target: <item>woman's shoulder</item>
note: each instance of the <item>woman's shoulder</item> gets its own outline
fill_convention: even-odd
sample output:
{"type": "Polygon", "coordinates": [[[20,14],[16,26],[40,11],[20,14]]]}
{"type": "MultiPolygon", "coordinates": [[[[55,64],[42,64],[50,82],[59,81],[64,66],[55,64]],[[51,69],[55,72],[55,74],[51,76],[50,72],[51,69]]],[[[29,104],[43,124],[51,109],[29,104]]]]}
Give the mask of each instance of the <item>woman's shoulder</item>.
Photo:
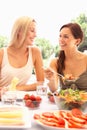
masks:
{"type": "Polygon", "coordinates": [[[82,54],[83,56],[85,61],[87,62],[87,54],[83,53],[82,54]]]}
{"type": "Polygon", "coordinates": [[[49,61],[54,64],[56,64],[58,60],[58,58],[56,57],[53,58],[49,61]]]}
{"type": "Polygon", "coordinates": [[[83,53],[85,52],[80,52],[80,57],[79,55],[80,60],[83,60],[87,67],[87,54],[83,53]]]}
{"type": "Polygon", "coordinates": [[[87,62],[87,54],[83,52],[79,52],[79,56],[78,54],[80,61],[81,59],[85,61],[86,60],[87,62]]]}
{"type": "Polygon", "coordinates": [[[37,60],[42,58],[42,54],[40,48],[36,46],[31,46],[32,55],[33,61],[37,60]]]}
{"type": "Polygon", "coordinates": [[[51,67],[56,69],[57,67],[58,58],[56,57],[52,58],[50,61],[50,65],[51,67]]]}
{"type": "Polygon", "coordinates": [[[32,52],[35,53],[41,53],[41,49],[37,46],[33,45],[32,47],[31,45],[32,52]]]}

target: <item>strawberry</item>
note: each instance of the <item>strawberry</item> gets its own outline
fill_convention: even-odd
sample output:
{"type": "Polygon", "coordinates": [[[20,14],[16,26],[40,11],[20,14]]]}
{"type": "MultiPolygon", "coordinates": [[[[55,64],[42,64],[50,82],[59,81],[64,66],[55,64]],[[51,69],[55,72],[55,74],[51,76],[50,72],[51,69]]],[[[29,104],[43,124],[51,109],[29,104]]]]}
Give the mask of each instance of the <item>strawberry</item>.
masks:
{"type": "Polygon", "coordinates": [[[31,105],[32,101],[28,99],[28,100],[25,101],[25,105],[28,107],[31,105]]]}
{"type": "Polygon", "coordinates": [[[30,94],[25,94],[23,99],[26,100],[28,100],[30,96],[28,95],[30,94]]]}
{"type": "Polygon", "coordinates": [[[36,96],[36,101],[40,101],[39,102],[43,99],[39,96],[36,96]]]}
{"type": "Polygon", "coordinates": [[[35,108],[35,106],[33,102],[32,101],[29,107],[31,108],[35,108]]]}
{"type": "Polygon", "coordinates": [[[49,97],[50,102],[55,102],[54,99],[54,97],[52,96],[49,97]]]}
{"type": "Polygon", "coordinates": [[[30,94],[30,99],[33,101],[37,100],[36,99],[36,97],[32,94],[31,96],[30,94]]]}

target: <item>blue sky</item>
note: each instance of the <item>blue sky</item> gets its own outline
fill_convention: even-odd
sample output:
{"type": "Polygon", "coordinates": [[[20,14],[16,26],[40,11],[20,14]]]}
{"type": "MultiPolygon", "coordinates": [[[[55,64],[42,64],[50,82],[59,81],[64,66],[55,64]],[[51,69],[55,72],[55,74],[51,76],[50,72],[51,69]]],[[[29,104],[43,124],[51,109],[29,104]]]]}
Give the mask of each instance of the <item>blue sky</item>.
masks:
{"type": "Polygon", "coordinates": [[[34,17],[37,22],[37,36],[42,38],[46,38],[48,41],[49,39],[52,44],[58,44],[58,38],[59,28],[64,24],[71,21],[71,19],[76,19],[81,13],[85,13],[87,16],[87,0],[0,0],[0,35],[6,35],[4,36],[10,37],[10,34],[12,26],[14,22],[18,17],[26,15],[29,16],[34,17]]]}

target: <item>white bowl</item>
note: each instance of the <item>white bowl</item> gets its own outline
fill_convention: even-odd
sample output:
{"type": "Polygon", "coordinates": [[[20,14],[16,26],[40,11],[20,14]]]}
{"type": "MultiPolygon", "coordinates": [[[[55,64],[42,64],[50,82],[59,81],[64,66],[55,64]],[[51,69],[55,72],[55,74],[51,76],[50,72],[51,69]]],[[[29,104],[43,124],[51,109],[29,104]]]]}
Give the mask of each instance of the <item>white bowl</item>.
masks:
{"type": "Polygon", "coordinates": [[[57,106],[59,110],[61,109],[66,110],[70,110],[74,108],[78,108],[84,111],[87,107],[87,100],[74,100],[76,101],[70,100],[71,101],[67,100],[69,97],[65,98],[65,97],[60,95],[57,93],[58,94],[54,93],[54,99],[57,106]]]}

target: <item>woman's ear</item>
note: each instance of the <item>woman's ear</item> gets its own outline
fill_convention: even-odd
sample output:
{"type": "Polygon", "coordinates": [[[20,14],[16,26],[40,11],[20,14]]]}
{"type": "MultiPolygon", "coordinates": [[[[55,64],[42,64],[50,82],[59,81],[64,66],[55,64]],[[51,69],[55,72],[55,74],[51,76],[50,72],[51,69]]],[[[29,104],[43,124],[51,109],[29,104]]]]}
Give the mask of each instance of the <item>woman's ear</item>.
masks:
{"type": "Polygon", "coordinates": [[[81,43],[81,39],[80,38],[76,40],[76,46],[77,46],[81,43]]]}

